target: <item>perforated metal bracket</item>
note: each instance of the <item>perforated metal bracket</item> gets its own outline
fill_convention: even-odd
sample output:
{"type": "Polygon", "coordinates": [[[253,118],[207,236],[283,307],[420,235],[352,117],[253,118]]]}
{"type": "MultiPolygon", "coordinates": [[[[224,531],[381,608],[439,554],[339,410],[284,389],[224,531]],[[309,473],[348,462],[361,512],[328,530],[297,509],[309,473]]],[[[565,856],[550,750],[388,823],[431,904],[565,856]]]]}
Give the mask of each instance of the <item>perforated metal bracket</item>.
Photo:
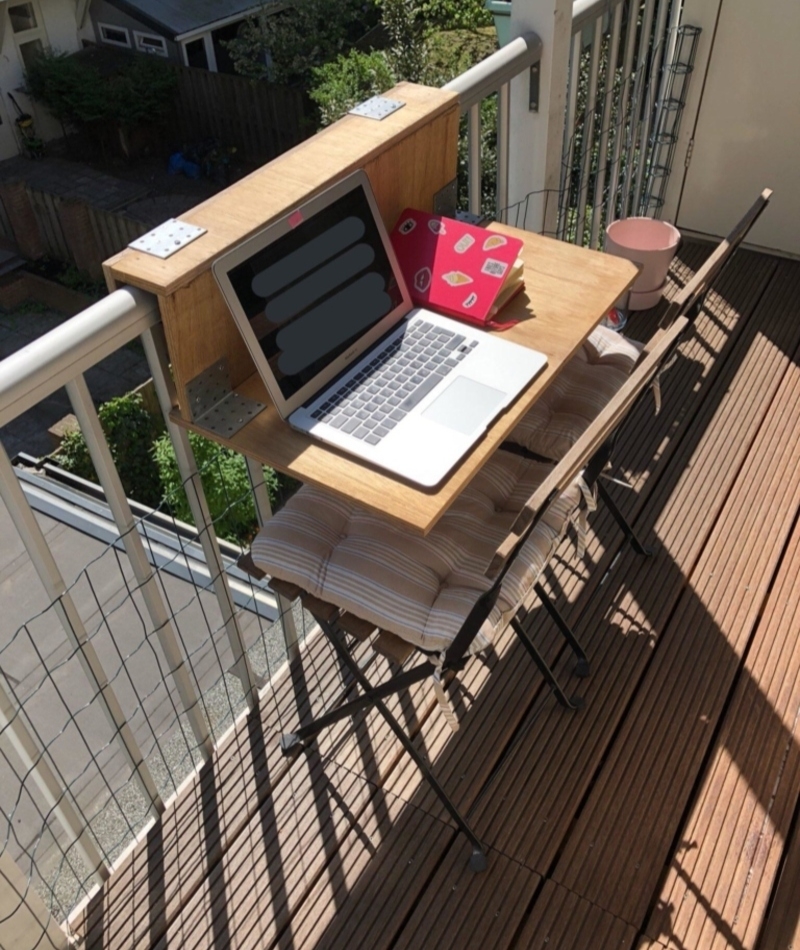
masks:
{"type": "Polygon", "coordinates": [[[456,214],[457,196],[457,179],[454,178],[433,195],[433,214],[452,217],[456,214]]]}
{"type": "Polygon", "coordinates": [[[162,259],[166,259],[205,233],[207,229],[173,218],[168,220],[134,241],[129,243],[128,247],[153,255],[162,259]]]}
{"type": "Polygon", "coordinates": [[[198,375],[187,384],[188,407],[190,416],[193,422],[215,434],[229,439],[265,408],[264,404],[236,393],[231,388],[227,364],[227,359],[223,357],[198,375]]]}
{"type": "Polygon", "coordinates": [[[403,107],[405,103],[397,100],[393,100],[382,96],[374,96],[349,110],[350,114],[356,115],[373,119],[380,121],[403,107]]]}

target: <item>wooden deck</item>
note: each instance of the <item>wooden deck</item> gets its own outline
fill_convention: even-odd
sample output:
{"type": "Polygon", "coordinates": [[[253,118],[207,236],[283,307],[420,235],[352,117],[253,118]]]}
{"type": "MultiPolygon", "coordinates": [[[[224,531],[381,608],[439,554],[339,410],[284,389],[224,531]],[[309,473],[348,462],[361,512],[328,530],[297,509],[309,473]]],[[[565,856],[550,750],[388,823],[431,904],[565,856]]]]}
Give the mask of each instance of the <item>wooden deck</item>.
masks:
{"type": "MultiPolygon", "coordinates": [[[[511,635],[503,637],[490,657],[473,661],[452,691],[463,725],[453,736],[423,683],[392,705],[489,849],[489,871],[475,877],[467,868],[469,849],[377,715],[328,733],[312,751],[293,762],[282,759],[277,739],[340,687],[339,672],[319,638],[303,652],[302,660],[187,788],[75,922],[82,946],[97,948],[434,948],[561,948],[575,950],[733,947],[769,950],[800,945],[800,586],[800,263],[740,251],[663,381],[663,411],[656,418],[648,398],[627,424],[617,453],[618,475],[634,487],[612,491],[655,555],[637,558],[604,510],[596,512],[586,558],[579,563],[568,545],[547,583],[587,648],[594,669],[588,681],[574,679],[561,639],[540,607],[530,613],[530,629],[559,674],[587,703],[577,714],[559,707],[511,635]]],[[[672,277],[684,282],[708,251],[700,244],[685,245],[672,277]]],[[[658,312],[634,317],[629,332],[644,337],[656,326],[658,312]]],[[[380,677],[380,658],[369,673],[380,677]]]]}

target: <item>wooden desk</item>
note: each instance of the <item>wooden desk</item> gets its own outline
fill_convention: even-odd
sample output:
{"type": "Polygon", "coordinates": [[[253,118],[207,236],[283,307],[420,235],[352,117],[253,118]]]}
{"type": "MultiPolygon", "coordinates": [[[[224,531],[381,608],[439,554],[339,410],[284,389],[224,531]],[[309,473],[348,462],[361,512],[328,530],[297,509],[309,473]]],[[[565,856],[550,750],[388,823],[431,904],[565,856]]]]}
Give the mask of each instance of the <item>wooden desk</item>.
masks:
{"type": "MultiPolygon", "coordinates": [[[[495,422],[484,437],[437,489],[425,491],[294,431],[278,416],[259,377],[255,374],[238,387],[238,391],[268,406],[230,440],[211,436],[241,453],[307,483],[315,484],[376,510],[423,534],[429,531],[563,367],[618,298],[630,287],[638,272],[634,263],[501,225],[493,225],[493,229],[522,238],[526,289],[507,307],[506,315],[520,319],[520,323],[503,333],[506,338],[546,353],[549,364],[530,386],[495,422]]],[[[173,417],[175,422],[206,435],[176,412],[173,417]]]]}

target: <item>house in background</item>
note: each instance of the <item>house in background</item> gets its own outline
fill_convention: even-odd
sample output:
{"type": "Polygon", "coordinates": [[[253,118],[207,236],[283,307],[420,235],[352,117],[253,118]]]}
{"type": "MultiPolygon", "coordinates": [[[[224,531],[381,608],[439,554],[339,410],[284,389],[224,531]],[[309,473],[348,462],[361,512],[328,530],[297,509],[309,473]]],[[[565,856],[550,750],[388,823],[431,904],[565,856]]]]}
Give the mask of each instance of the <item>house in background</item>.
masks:
{"type": "MultiPolygon", "coordinates": [[[[158,55],[184,65],[220,72],[234,73],[232,62],[222,42],[235,38],[241,22],[265,5],[253,0],[92,0],[90,14],[98,43],[158,55]]],[[[276,11],[283,5],[276,3],[276,11]]]]}
{"type": "Polygon", "coordinates": [[[86,15],[87,0],[25,0],[25,2],[0,2],[0,160],[16,156],[21,150],[15,121],[18,115],[14,103],[24,112],[34,117],[37,135],[44,139],[60,136],[63,130],[43,109],[38,109],[24,91],[24,73],[33,56],[47,47],[61,51],[72,52],[79,50],[85,41],[94,41],[94,33],[91,23],[86,15]]]}

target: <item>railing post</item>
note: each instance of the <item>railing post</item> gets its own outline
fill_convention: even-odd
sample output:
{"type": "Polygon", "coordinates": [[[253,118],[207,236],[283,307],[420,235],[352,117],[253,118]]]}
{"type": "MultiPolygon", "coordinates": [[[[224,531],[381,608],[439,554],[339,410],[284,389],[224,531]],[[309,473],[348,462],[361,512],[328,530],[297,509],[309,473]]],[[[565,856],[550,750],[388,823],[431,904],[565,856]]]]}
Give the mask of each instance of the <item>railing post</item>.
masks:
{"type": "Polygon", "coordinates": [[[74,649],[99,705],[108,720],[117,741],[146,799],[149,812],[157,814],[163,813],[164,805],[157,787],[120,705],[68,590],[40,527],[20,486],[4,447],[0,443],[0,494],[16,527],[68,639],[74,649]]]}
{"type": "Polygon", "coordinates": [[[166,426],[176,454],[176,459],[203,550],[234,659],[233,671],[241,682],[248,708],[252,710],[257,704],[257,683],[247,654],[232,595],[226,577],[222,557],[212,524],[211,516],[186,430],[170,421],[170,413],[174,404],[174,385],[171,378],[163,329],[160,325],[142,334],[142,340],[166,426]]]}
{"type": "MultiPolygon", "coordinates": [[[[246,456],[248,472],[254,496],[255,504],[259,524],[262,528],[272,516],[272,509],[267,489],[263,477],[263,469],[260,463],[246,456]]],[[[295,659],[299,653],[299,638],[290,601],[283,594],[276,594],[276,600],[279,610],[279,618],[289,661],[295,659]]]]}
{"type": "Polygon", "coordinates": [[[39,896],[8,854],[3,851],[0,855],[0,929],[2,933],[2,946],[11,950],[67,950],[69,945],[67,936],[47,909],[39,896]]]}
{"type": "Polygon", "coordinates": [[[123,543],[168,667],[199,750],[204,759],[210,758],[212,747],[211,737],[194,687],[176,637],[174,627],[149,562],[120,479],[107,444],[84,377],[80,375],[66,384],[67,392],[123,543]]]}
{"type": "Polygon", "coordinates": [[[512,81],[510,101],[510,126],[515,134],[509,144],[509,203],[513,204],[531,195],[524,228],[555,235],[558,215],[558,194],[560,185],[567,89],[567,78],[572,32],[572,0],[514,0],[511,10],[511,38],[533,30],[541,38],[543,46],[539,70],[538,112],[530,110],[530,79],[527,71],[512,81]]]}
{"type": "Polygon", "coordinates": [[[23,708],[12,701],[11,693],[5,686],[5,678],[0,671],[0,732],[17,755],[26,773],[30,774],[47,804],[63,828],[69,842],[64,852],[74,845],[83,861],[94,876],[102,881],[108,878],[110,871],[88,830],[87,823],[66,783],[43,743],[37,742],[33,728],[26,726],[23,708]]]}

